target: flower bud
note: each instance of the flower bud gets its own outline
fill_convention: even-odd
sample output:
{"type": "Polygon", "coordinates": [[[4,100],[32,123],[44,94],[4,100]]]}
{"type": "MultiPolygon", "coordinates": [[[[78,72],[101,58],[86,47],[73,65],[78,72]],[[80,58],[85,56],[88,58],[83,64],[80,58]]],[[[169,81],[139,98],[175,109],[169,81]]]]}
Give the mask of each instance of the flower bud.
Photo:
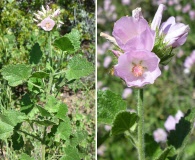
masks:
{"type": "Polygon", "coordinates": [[[160,4],[157,11],[151,24],[151,29],[154,30],[159,29],[159,27],[161,23],[163,11],[165,10],[165,5],[161,4],[160,4]]]}
{"type": "Polygon", "coordinates": [[[162,23],[162,25],[160,29],[160,33],[164,34],[165,35],[164,42],[165,43],[167,43],[167,46],[172,46],[174,48],[180,46],[184,44],[187,38],[188,33],[190,29],[189,26],[182,23],[177,23],[176,24],[175,19],[174,17],[170,17],[166,22],[162,23]]]}

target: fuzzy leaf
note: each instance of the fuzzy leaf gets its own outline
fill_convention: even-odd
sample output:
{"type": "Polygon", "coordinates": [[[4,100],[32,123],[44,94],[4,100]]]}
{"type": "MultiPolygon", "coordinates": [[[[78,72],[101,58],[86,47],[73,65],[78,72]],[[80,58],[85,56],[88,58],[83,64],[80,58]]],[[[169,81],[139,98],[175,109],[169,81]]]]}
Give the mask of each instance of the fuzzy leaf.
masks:
{"type": "Polygon", "coordinates": [[[18,111],[10,110],[6,111],[5,110],[4,114],[0,114],[0,119],[1,121],[10,125],[13,127],[14,127],[19,123],[23,122],[26,117],[26,116],[25,114],[18,111]]]}
{"type": "Polygon", "coordinates": [[[60,119],[64,121],[66,120],[66,115],[68,111],[68,108],[66,104],[61,103],[59,107],[59,109],[56,115],[55,116],[60,119]]]}
{"type": "Polygon", "coordinates": [[[23,64],[17,64],[15,65],[11,65],[5,66],[2,70],[2,72],[3,78],[7,80],[10,86],[14,86],[12,87],[22,84],[24,82],[30,77],[31,73],[31,67],[27,65],[23,64]]]}
{"type": "Polygon", "coordinates": [[[59,108],[61,103],[53,96],[52,95],[48,97],[48,101],[44,107],[44,109],[48,111],[50,113],[54,113],[58,112],[59,108]]]}
{"type": "Polygon", "coordinates": [[[115,135],[120,134],[130,129],[136,122],[138,118],[137,114],[135,113],[131,113],[126,111],[122,111],[118,113],[117,114],[114,119],[113,122],[112,126],[111,135],[115,135]]]}
{"type": "Polygon", "coordinates": [[[66,72],[66,77],[69,81],[74,79],[78,79],[82,77],[90,75],[94,70],[94,68],[92,64],[93,63],[88,62],[87,59],[83,58],[78,55],[74,56],[69,62],[67,68],[69,69],[66,72]]]}
{"type": "Polygon", "coordinates": [[[71,53],[75,51],[74,46],[69,38],[65,36],[62,37],[55,40],[53,45],[63,51],[66,51],[71,53]]]}
{"type": "Polygon", "coordinates": [[[0,122],[0,139],[3,140],[7,139],[9,137],[13,134],[13,129],[14,127],[8,124],[1,121],[0,122]]]}
{"type": "Polygon", "coordinates": [[[59,141],[59,139],[68,140],[72,130],[71,127],[72,129],[70,120],[66,115],[66,120],[65,118],[64,122],[61,122],[58,127],[57,130],[56,137],[56,141],[59,141]]]}
{"type": "Polygon", "coordinates": [[[79,50],[81,42],[80,41],[80,34],[78,30],[74,29],[70,32],[71,33],[66,34],[66,38],[67,36],[73,45],[74,47],[74,51],[75,53],[78,49],[79,50]]]}
{"type": "Polygon", "coordinates": [[[37,107],[40,112],[42,116],[49,117],[52,115],[46,110],[42,107],[37,105],[37,107]]]}
{"type": "Polygon", "coordinates": [[[70,146],[68,146],[64,149],[65,151],[65,156],[64,156],[59,160],[80,160],[79,153],[78,154],[78,149],[74,147],[70,146]]]}
{"type": "Polygon", "coordinates": [[[38,64],[42,56],[42,52],[40,47],[38,43],[34,43],[36,44],[32,47],[32,49],[30,53],[30,60],[29,58],[30,64],[34,64],[32,63],[37,64],[38,64]]]}
{"type": "Polygon", "coordinates": [[[170,132],[169,136],[168,137],[168,143],[169,145],[173,145],[176,149],[180,148],[182,144],[185,139],[190,133],[190,132],[193,127],[193,125],[195,117],[195,108],[194,108],[190,110],[189,109],[186,115],[180,119],[179,123],[177,124],[176,125],[176,129],[171,131],[170,132]]]}
{"type": "Polygon", "coordinates": [[[72,138],[71,136],[70,143],[71,146],[76,146],[81,143],[85,138],[86,140],[87,134],[87,132],[85,131],[77,131],[73,136],[72,138]]]}
{"type": "Polygon", "coordinates": [[[98,108],[97,111],[98,118],[98,122],[105,123],[105,124],[109,124],[111,125],[113,120],[117,113],[123,110],[126,110],[126,102],[123,100],[122,100],[121,96],[117,95],[114,93],[108,90],[104,91],[98,91],[97,98],[98,98],[97,101],[98,105],[97,103],[98,108]]]}

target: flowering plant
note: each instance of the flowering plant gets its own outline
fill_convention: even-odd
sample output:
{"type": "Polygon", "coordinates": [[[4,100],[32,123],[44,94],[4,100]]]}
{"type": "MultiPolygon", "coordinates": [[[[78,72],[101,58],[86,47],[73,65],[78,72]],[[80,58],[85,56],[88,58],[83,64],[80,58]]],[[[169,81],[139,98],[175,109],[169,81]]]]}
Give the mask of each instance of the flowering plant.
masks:
{"type": "MultiPolygon", "coordinates": [[[[32,39],[26,39],[25,45],[30,43],[30,46],[25,53],[25,60],[22,60],[18,52],[19,62],[10,63],[9,59],[4,58],[4,63],[1,63],[0,78],[0,138],[1,152],[0,159],[19,159],[23,160],[30,159],[39,159],[43,160],[48,159],[69,159],[69,157],[78,160],[87,158],[94,159],[94,153],[83,150],[92,147],[94,151],[94,141],[93,134],[96,135],[90,130],[94,130],[93,125],[84,127],[87,117],[93,122],[92,116],[83,114],[84,111],[88,109],[90,100],[93,100],[93,91],[91,85],[94,85],[93,74],[94,68],[93,63],[88,61],[82,53],[84,51],[81,47],[82,34],[77,27],[72,28],[70,31],[62,36],[55,29],[64,23],[60,21],[60,8],[53,12],[47,5],[46,10],[42,5],[42,10],[35,14],[35,21],[39,23],[40,28],[35,25],[36,29],[31,32],[43,33],[43,35],[37,33],[34,41],[29,41],[32,39]],[[85,93],[81,91],[79,96],[75,96],[70,86],[78,84],[83,86],[85,93]],[[87,100],[83,103],[79,97],[84,95],[87,100]],[[90,78],[91,84],[85,83],[89,81],[90,78]],[[82,105],[82,111],[78,109],[82,105]],[[72,98],[69,94],[74,95],[72,98]],[[78,105],[78,100],[80,104],[78,105]]],[[[5,40],[5,58],[8,53],[14,54],[14,52],[8,48],[10,44],[5,40]]],[[[14,46],[18,46],[20,42],[14,41],[14,46]]],[[[29,22],[32,23],[32,14],[29,22]]],[[[5,7],[11,4],[6,4],[5,7]]],[[[21,53],[23,51],[21,46],[21,53]]],[[[3,44],[4,42],[2,37],[3,44]]]]}
{"type": "Polygon", "coordinates": [[[195,115],[195,111],[192,107],[185,115],[177,114],[176,117],[172,117],[174,121],[171,122],[172,126],[170,124],[168,119],[165,126],[169,134],[161,128],[157,129],[153,134],[154,140],[151,134],[146,133],[147,129],[145,126],[145,109],[143,104],[144,100],[144,90],[148,84],[153,84],[162,73],[161,65],[169,64],[168,63],[174,55],[173,50],[177,47],[183,45],[186,41],[189,30],[189,26],[181,23],[176,23],[174,18],[170,17],[167,21],[161,24],[162,16],[165,6],[160,4],[158,9],[151,24],[151,25],[145,20],[140,8],[133,10],[132,17],[123,17],[116,21],[113,29],[112,36],[105,33],[99,34],[111,42],[115,47],[111,50],[116,58],[117,63],[113,68],[113,74],[126,82],[126,86],[134,88],[136,90],[137,98],[137,111],[128,110],[125,102],[116,94],[108,90],[98,92],[98,123],[107,124],[111,126],[110,135],[114,136],[120,134],[124,134],[136,149],[138,154],[138,159],[140,160],[151,159],[149,160],[181,159],[183,151],[187,143],[190,134],[193,129],[193,124],[195,115]],[[181,131],[182,127],[186,127],[187,131],[181,131]],[[163,146],[158,145],[162,141],[163,146]]]}

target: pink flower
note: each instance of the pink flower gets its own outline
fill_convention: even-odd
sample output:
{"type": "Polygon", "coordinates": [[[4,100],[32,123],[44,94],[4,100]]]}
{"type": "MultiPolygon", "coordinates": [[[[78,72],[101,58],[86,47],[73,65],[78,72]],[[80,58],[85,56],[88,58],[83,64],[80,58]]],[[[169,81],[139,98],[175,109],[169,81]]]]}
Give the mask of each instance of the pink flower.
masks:
{"type": "Polygon", "coordinates": [[[160,4],[158,9],[155,15],[151,26],[153,30],[159,29],[159,33],[159,34],[164,36],[164,40],[163,42],[167,44],[167,46],[177,47],[183,45],[185,42],[186,41],[189,30],[190,29],[188,25],[185,25],[181,23],[176,23],[174,17],[170,17],[166,22],[162,23],[161,27],[159,28],[160,23],[162,18],[162,16],[164,9],[164,5],[160,4]]]}
{"type": "Polygon", "coordinates": [[[159,128],[153,132],[154,140],[157,142],[166,142],[167,138],[167,134],[164,129],[160,128],[159,128]]]}
{"type": "Polygon", "coordinates": [[[121,55],[118,59],[118,64],[114,66],[114,74],[119,77],[123,79],[126,83],[128,87],[142,87],[147,84],[153,84],[156,78],[161,75],[161,72],[158,66],[160,61],[160,59],[153,53],[149,51],[145,50],[131,50],[121,55]]]}
{"type": "Polygon", "coordinates": [[[193,50],[190,56],[188,56],[185,60],[184,64],[185,70],[184,71],[185,73],[189,73],[192,68],[195,64],[195,50],[193,50]]]}
{"type": "Polygon", "coordinates": [[[105,57],[103,65],[105,68],[108,68],[110,64],[112,61],[112,57],[110,56],[106,56],[108,57],[105,57]]]}
{"type": "Polygon", "coordinates": [[[191,7],[190,3],[189,5],[188,3],[182,10],[183,13],[188,13],[186,12],[190,11],[191,7]]]}
{"type": "Polygon", "coordinates": [[[44,6],[42,6],[42,10],[40,11],[37,12],[39,13],[35,13],[34,12],[35,18],[32,19],[39,24],[37,25],[39,26],[46,31],[50,31],[50,29],[52,30],[55,24],[57,25],[57,29],[58,28],[63,24],[64,24],[61,20],[60,22],[60,17],[58,17],[60,13],[60,9],[55,10],[49,9],[51,8],[47,5],[45,10],[44,6]],[[44,23],[48,23],[46,27],[44,23]],[[52,25],[53,27],[51,27],[52,25]]]}
{"type": "Polygon", "coordinates": [[[129,5],[131,1],[132,0],[122,0],[122,4],[125,5],[129,5]]]}
{"type": "Polygon", "coordinates": [[[179,123],[180,119],[185,115],[179,110],[178,111],[175,116],[174,118],[171,114],[167,119],[168,120],[166,120],[164,125],[166,129],[168,132],[172,130],[175,130],[176,128],[176,124],[179,123]]]}
{"type": "Polygon", "coordinates": [[[189,13],[190,18],[191,20],[195,20],[195,10],[191,10],[189,13]]]}
{"type": "Polygon", "coordinates": [[[45,18],[45,19],[41,21],[42,22],[37,25],[39,26],[46,31],[51,31],[55,25],[55,22],[51,19],[49,17],[45,18]]]}
{"type": "Polygon", "coordinates": [[[132,17],[122,17],[117,21],[115,22],[113,31],[112,33],[119,47],[126,52],[127,51],[134,49],[144,49],[150,51],[153,49],[155,38],[155,32],[151,30],[146,20],[145,19],[140,17],[139,19],[132,17]]]}
{"type": "Polygon", "coordinates": [[[128,96],[132,94],[132,89],[130,88],[125,88],[123,92],[122,96],[124,99],[128,98],[128,96]]]}
{"type": "Polygon", "coordinates": [[[174,130],[175,130],[176,122],[175,118],[173,116],[169,116],[165,122],[165,124],[164,125],[167,131],[174,130]]]}

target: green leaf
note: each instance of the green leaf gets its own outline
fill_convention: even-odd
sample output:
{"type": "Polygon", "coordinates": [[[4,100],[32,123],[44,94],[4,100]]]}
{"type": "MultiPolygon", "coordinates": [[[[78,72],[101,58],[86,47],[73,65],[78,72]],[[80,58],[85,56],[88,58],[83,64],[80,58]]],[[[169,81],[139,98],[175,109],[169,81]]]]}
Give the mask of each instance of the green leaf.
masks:
{"type": "Polygon", "coordinates": [[[15,65],[11,65],[5,66],[2,70],[2,72],[3,78],[7,80],[10,86],[14,86],[13,87],[21,84],[25,82],[30,77],[31,73],[31,67],[27,65],[23,64],[17,64],[15,65]]]}
{"type": "Polygon", "coordinates": [[[121,96],[117,95],[112,92],[108,90],[104,91],[98,91],[97,98],[97,104],[98,108],[97,110],[98,122],[105,123],[105,124],[109,124],[111,125],[113,120],[117,113],[123,110],[126,110],[126,102],[123,100],[122,100],[121,96]]]}
{"type": "Polygon", "coordinates": [[[70,119],[66,116],[65,120],[63,121],[65,122],[61,122],[58,127],[57,130],[55,140],[58,141],[61,139],[66,140],[68,140],[70,136],[72,130],[71,127],[72,129],[70,119]]]}
{"type": "Polygon", "coordinates": [[[87,59],[84,58],[79,56],[80,55],[77,55],[73,57],[69,62],[67,68],[69,69],[66,72],[66,77],[69,81],[74,79],[78,79],[82,77],[90,75],[94,70],[94,68],[92,64],[93,63],[88,62],[87,59]]]}
{"type": "Polygon", "coordinates": [[[70,53],[73,53],[77,51],[80,47],[81,42],[80,41],[80,35],[78,30],[74,29],[69,33],[67,34],[62,37],[55,40],[53,45],[58,48],[62,50],[62,51],[66,51],[70,53]]]}
{"type": "Polygon", "coordinates": [[[66,37],[68,37],[73,45],[74,47],[74,51],[75,53],[78,49],[79,50],[81,42],[80,41],[80,34],[78,30],[74,29],[72,29],[72,31],[70,33],[66,34],[66,37]]]}
{"type": "Polygon", "coordinates": [[[62,37],[55,40],[53,45],[63,51],[66,51],[71,53],[74,52],[74,46],[69,38],[65,36],[62,37]]]}
{"type": "Polygon", "coordinates": [[[12,146],[14,149],[15,150],[20,150],[24,145],[24,143],[22,135],[21,135],[16,132],[14,132],[14,133],[11,138],[12,138],[12,146]]]}
{"type": "Polygon", "coordinates": [[[18,111],[10,110],[8,110],[3,113],[5,114],[0,114],[0,119],[1,121],[10,125],[13,127],[15,127],[17,124],[22,122],[27,118],[25,114],[18,111]]]}
{"type": "Polygon", "coordinates": [[[60,100],[58,100],[53,96],[52,95],[48,97],[48,101],[44,107],[44,109],[48,111],[49,113],[53,113],[58,112],[59,108],[61,104],[62,103],[58,101],[60,100]]]}
{"type": "Polygon", "coordinates": [[[41,71],[37,71],[39,72],[34,72],[31,77],[39,78],[41,78],[39,79],[46,78],[50,75],[48,73],[41,71]]]}
{"type": "Polygon", "coordinates": [[[135,113],[131,113],[126,111],[122,111],[118,113],[117,114],[114,119],[113,122],[112,126],[111,135],[115,135],[123,133],[128,130],[130,130],[130,129],[136,122],[138,118],[137,114],[135,113]]]}
{"type": "Polygon", "coordinates": [[[22,153],[20,157],[20,160],[34,160],[34,158],[32,158],[28,155],[26,153],[22,153]]]}
{"type": "Polygon", "coordinates": [[[175,130],[171,130],[169,135],[168,138],[168,143],[169,145],[173,145],[176,149],[180,148],[185,139],[190,133],[190,132],[193,127],[193,125],[195,117],[195,108],[194,108],[190,110],[189,109],[186,115],[180,119],[179,123],[177,125],[176,123],[176,128],[175,130]]]}
{"type": "Polygon", "coordinates": [[[59,109],[56,115],[55,116],[60,119],[64,121],[66,120],[66,115],[68,111],[68,108],[66,104],[61,103],[59,107],[59,109]]]}
{"type": "Polygon", "coordinates": [[[166,160],[166,159],[171,151],[171,150],[175,149],[171,146],[166,148],[165,148],[162,153],[158,156],[159,157],[154,159],[156,160],[166,160]]]}
{"type": "Polygon", "coordinates": [[[87,136],[87,132],[85,131],[77,131],[70,139],[70,145],[73,146],[77,146],[79,144],[84,140],[85,140],[87,136]]]}
{"type": "Polygon", "coordinates": [[[146,157],[148,157],[148,160],[154,159],[159,156],[159,153],[160,155],[162,151],[158,143],[154,141],[154,140],[153,136],[146,134],[145,135],[145,149],[146,157]]]}
{"type": "Polygon", "coordinates": [[[36,44],[32,47],[32,49],[30,53],[30,60],[29,58],[30,64],[34,64],[32,63],[37,64],[38,64],[42,56],[42,52],[40,47],[38,43],[34,43],[36,44]]]}
{"type": "Polygon", "coordinates": [[[14,127],[8,124],[1,121],[0,122],[0,139],[3,140],[7,139],[9,137],[13,134],[13,129],[14,127]]]}
{"type": "Polygon", "coordinates": [[[64,156],[59,160],[80,160],[79,153],[78,154],[78,149],[74,147],[70,146],[68,146],[64,149],[65,151],[65,156],[64,156]]]}
{"type": "Polygon", "coordinates": [[[21,110],[19,111],[26,113],[24,114],[28,114],[33,108],[33,103],[31,101],[30,97],[28,93],[27,93],[22,97],[21,104],[21,110]]]}
{"type": "Polygon", "coordinates": [[[41,115],[47,117],[51,117],[51,114],[46,110],[42,107],[37,105],[38,110],[40,111],[41,115]]]}

